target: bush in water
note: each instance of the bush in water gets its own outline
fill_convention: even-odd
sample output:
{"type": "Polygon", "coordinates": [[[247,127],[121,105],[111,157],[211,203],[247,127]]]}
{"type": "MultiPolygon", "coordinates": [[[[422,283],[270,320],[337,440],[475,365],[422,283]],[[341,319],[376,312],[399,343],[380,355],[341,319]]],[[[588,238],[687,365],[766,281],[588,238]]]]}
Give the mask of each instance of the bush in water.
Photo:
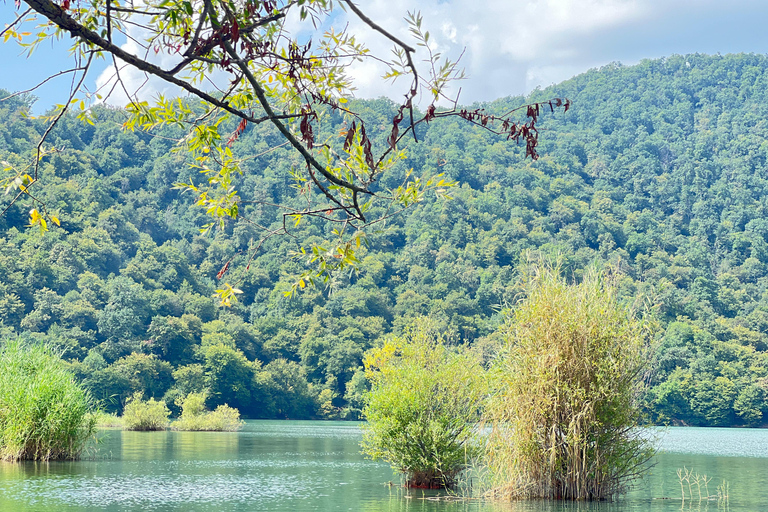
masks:
{"type": "Polygon", "coordinates": [[[124,408],[123,417],[123,426],[124,430],[149,431],[165,430],[169,423],[169,419],[170,411],[164,401],[157,401],[152,398],[146,401],[142,400],[143,396],[141,392],[137,392],[127,402],[124,408]]]}
{"type": "Polygon", "coordinates": [[[487,421],[492,427],[488,445],[488,462],[497,496],[512,498],[532,498],[608,500],[624,491],[628,481],[640,474],[653,451],[636,428],[639,412],[638,397],[643,387],[642,377],[646,367],[651,323],[635,318],[631,308],[620,303],[615,282],[610,275],[593,270],[586,273],[581,283],[569,286],[556,268],[546,265],[533,266],[524,287],[524,299],[515,307],[506,327],[506,346],[496,361],[495,374],[497,390],[487,409],[487,421]]]}
{"type": "Polygon", "coordinates": [[[238,410],[227,405],[220,405],[213,411],[208,411],[205,407],[207,392],[191,393],[177,403],[182,409],[182,415],[170,425],[173,430],[188,431],[236,431],[243,427],[244,422],[240,419],[240,414],[238,410]]]}
{"type": "Polygon", "coordinates": [[[460,472],[468,466],[480,451],[475,440],[476,426],[486,394],[485,373],[477,356],[464,347],[448,347],[433,321],[421,318],[402,337],[391,337],[382,347],[368,351],[364,360],[366,375],[371,383],[371,389],[365,396],[364,416],[367,421],[364,430],[362,446],[364,453],[371,458],[384,460],[405,474],[408,486],[434,488],[451,486],[460,472]]]}

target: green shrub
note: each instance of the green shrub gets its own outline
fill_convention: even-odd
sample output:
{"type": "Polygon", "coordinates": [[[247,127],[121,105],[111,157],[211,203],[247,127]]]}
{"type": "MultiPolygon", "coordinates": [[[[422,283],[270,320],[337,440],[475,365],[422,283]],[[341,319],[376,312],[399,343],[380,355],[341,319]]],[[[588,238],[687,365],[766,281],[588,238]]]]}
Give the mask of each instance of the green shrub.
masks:
{"type": "Polygon", "coordinates": [[[123,417],[123,427],[125,430],[144,431],[150,431],[165,430],[169,422],[170,411],[164,401],[157,401],[152,398],[146,401],[142,400],[142,395],[139,391],[128,400],[124,408],[123,417]]]}
{"type": "Polygon", "coordinates": [[[123,419],[115,413],[108,413],[101,411],[94,414],[97,428],[123,428],[123,419]]]}
{"type": "Polygon", "coordinates": [[[240,419],[240,414],[238,410],[227,405],[220,405],[213,411],[208,411],[205,407],[207,392],[191,393],[177,403],[181,407],[182,413],[180,417],[170,425],[173,430],[186,431],[236,431],[243,427],[244,422],[240,419]]]}
{"type": "Polygon", "coordinates": [[[654,452],[636,428],[639,413],[638,398],[643,386],[641,377],[646,369],[650,323],[636,319],[631,309],[618,301],[616,287],[609,275],[590,270],[579,285],[568,285],[556,269],[545,266],[533,269],[524,286],[525,297],[517,306],[507,325],[507,340],[495,366],[498,390],[488,408],[488,421],[492,428],[488,446],[488,463],[495,480],[495,492],[502,497],[608,500],[625,490],[627,482],[642,473],[643,466],[654,452]]]}
{"type": "Polygon", "coordinates": [[[460,472],[468,466],[479,452],[475,441],[476,425],[486,393],[485,374],[477,356],[463,347],[449,348],[431,321],[422,318],[401,337],[389,338],[382,347],[368,352],[364,360],[366,374],[371,384],[371,389],[366,393],[363,414],[367,421],[364,430],[362,446],[364,453],[373,459],[380,459],[388,462],[397,470],[405,474],[408,486],[434,488],[451,486],[460,472]]]}
{"type": "Polygon", "coordinates": [[[95,418],[89,411],[92,402],[90,396],[74,379],[74,375],[65,368],[65,363],[46,346],[32,344],[28,345],[17,340],[6,342],[0,349],[0,458],[4,460],[44,460],[77,458],[96,431],[95,418]]]}

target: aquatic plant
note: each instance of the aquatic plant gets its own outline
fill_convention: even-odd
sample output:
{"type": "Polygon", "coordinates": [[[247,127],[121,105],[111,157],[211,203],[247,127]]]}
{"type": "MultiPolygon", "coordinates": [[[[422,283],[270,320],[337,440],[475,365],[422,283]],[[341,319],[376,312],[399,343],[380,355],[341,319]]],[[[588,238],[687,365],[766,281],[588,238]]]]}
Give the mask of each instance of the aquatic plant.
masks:
{"type": "Polygon", "coordinates": [[[19,340],[8,340],[0,348],[0,459],[12,461],[27,460],[76,459],[96,432],[95,417],[89,412],[92,402],[89,393],[80,386],[59,356],[46,346],[37,344],[27,344],[19,340]]]}
{"type": "Polygon", "coordinates": [[[126,403],[122,417],[124,430],[147,431],[153,431],[164,430],[168,427],[169,421],[170,411],[164,401],[157,401],[152,398],[144,402],[142,392],[136,392],[126,403]]]}
{"type": "Polygon", "coordinates": [[[448,347],[433,320],[420,319],[401,336],[389,338],[382,347],[369,351],[364,358],[366,376],[371,383],[371,390],[366,393],[363,414],[367,422],[363,428],[362,451],[371,458],[387,461],[396,469],[406,475],[406,485],[412,487],[438,488],[451,486],[457,477],[480,453],[476,437],[476,423],[480,417],[480,410],[486,395],[485,375],[478,356],[463,347],[448,347]]]}
{"type": "Polygon", "coordinates": [[[727,504],[729,500],[729,483],[723,479],[721,484],[717,486],[716,493],[711,495],[708,486],[712,479],[705,474],[701,474],[684,466],[685,467],[677,469],[677,474],[681,489],[681,499],[684,504],[685,500],[702,502],[703,501],[717,500],[719,504],[727,504]]]}
{"type": "Polygon", "coordinates": [[[210,411],[205,408],[205,403],[207,396],[207,391],[197,393],[190,393],[185,397],[177,401],[177,405],[181,408],[182,412],[179,418],[170,424],[173,430],[186,431],[236,431],[243,427],[244,422],[240,419],[240,414],[238,410],[227,405],[219,405],[214,411],[210,411]]]}
{"type": "Polygon", "coordinates": [[[642,389],[652,323],[636,317],[633,310],[619,301],[615,279],[608,273],[589,270],[579,284],[569,285],[556,267],[541,263],[533,266],[523,281],[523,298],[508,316],[505,345],[493,369],[498,391],[489,402],[487,420],[490,427],[487,462],[493,479],[493,494],[505,498],[531,498],[608,500],[625,491],[628,483],[643,472],[644,466],[654,451],[636,427],[639,415],[638,396],[642,389]]]}

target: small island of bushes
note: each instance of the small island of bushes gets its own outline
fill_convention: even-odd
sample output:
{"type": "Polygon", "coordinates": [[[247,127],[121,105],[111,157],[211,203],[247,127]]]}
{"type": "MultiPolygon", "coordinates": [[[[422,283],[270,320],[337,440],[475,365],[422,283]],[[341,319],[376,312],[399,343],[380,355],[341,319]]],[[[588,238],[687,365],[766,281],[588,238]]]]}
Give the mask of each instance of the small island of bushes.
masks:
{"type": "Polygon", "coordinates": [[[238,410],[227,405],[220,405],[211,411],[205,407],[208,391],[190,393],[185,397],[176,400],[176,404],[181,410],[180,416],[174,420],[170,419],[171,412],[166,403],[152,398],[144,401],[142,393],[137,393],[126,402],[122,418],[112,414],[102,414],[98,416],[98,426],[106,428],[120,428],[133,431],[159,431],[169,429],[179,431],[208,431],[231,432],[241,429],[244,423],[240,418],[240,414],[238,410]]]}
{"type": "Polygon", "coordinates": [[[498,331],[498,344],[492,351],[448,343],[430,319],[421,319],[400,337],[392,337],[381,347],[368,352],[364,364],[373,389],[366,395],[363,450],[370,458],[384,460],[405,475],[407,487],[453,487],[463,470],[481,467],[485,476],[482,494],[491,499],[528,499],[611,500],[625,491],[632,480],[642,475],[655,449],[639,430],[639,398],[645,385],[654,323],[619,298],[616,275],[592,269],[573,283],[567,283],[556,265],[532,264],[520,281],[519,301],[506,313],[506,321],[498,331]]]}

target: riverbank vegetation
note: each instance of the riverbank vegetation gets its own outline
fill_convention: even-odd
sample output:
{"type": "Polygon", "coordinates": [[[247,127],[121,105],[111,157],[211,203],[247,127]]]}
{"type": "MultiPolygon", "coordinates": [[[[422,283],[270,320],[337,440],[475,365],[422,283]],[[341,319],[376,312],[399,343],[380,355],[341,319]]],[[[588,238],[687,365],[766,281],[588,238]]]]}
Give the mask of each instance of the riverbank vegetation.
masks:
{"type": "MultiPolygon", "coordinates": [[[[249,263],[247,253],[260,239],[248,224],[231,222],[203,236],[198,229],[209,220],[172,186],[200,176],[173,148],[179,133],[168,127],[158,135],[122,131],[123,112],[95,106],[95,127],[65,116],[50,137],[58,151],[42,158],[40,172],[43,186],[34,193],[62,223],[43,234],[27,226],[30,205],[20,201],[0,218],[0,336],[53,344],[106,412],[120,412],[134,392],[162,401],[177,415],[176,398],[208,388],[207,409],[227,403],[249,418],[359,418],[365,386],[362,355],[419,316],[428,315],[444,326],[449,343],[491,348],[504,321],[502,311],[517,293],[513,277],[525,250],[563,254],[563,272],[578,279],[595,260],[620,265],[619,296],[655,295],[663,338],[655,349],[656,368],[642,405],[650,423],[714,426],[763,425],[768,417],[768,177],[767,116],[768,57],[753,55],[687,55],[644,61],[635,66],[609,65],[536,93],[530,98],[567,97],[574,101],[566,116],[548,116],[536,163],[524,158],[524,149],[450,121],[418,126],[419,145],[380,183],[383,188],[398,188],[410,168],[418,176],[440,172],[459,183],[447,201],[432,196],[384,223],[360,243],[358,270],[304,290],[288,301],[283,294],[308,267],[296,240],[323,242],[333,237],[318,223],[287,221],[292,237],[272,237],[249,263]],[[242,291],[233,307],[221,308],[212,296],[225,279],[242,291]]],[[[297,162],[281,144],[283,139],[266,125],[250,125],[230,147],[235,157],[246,159],[237,184],[244,210],[259,225],[283,228],[282,211],[272,206],[295,194],[294,183],[286,177],[297,162]]],[[[15,167],[26,161],[45,124],[24,115],[34,98],[22,95],[0,102],[0,161],[15,167]]],[[[389,127],[397,106],[385,100],[354,101],[370,127],[389,127]]],[[[503,113],[527,100],[515,96],[476,106],[503,113]]],[[[339,125],[316,134],[317,141],[337,136],[342,120],[329,112],[339,125]]],[[[223,123],[221,134],[235,133],[237,125],[223,123]]]]}
{"type": "Polygon", "coordinates": [[[107,413],[102,411],[98,411],[94,414],[97,428],[100,429],[108,428],[113,429],[123,429],[123,419],[115,413],[107,413]]]}
{"type": "Polygon", "coordinates": [[[612,500],[645,471],[654,451],[651,440],[639,434],[640,402],[649,372],[654,323],[619,299],[616,274],[589,268],[578,282],[569,283],[558,268],[540,261],[530,265],[520,282],[520,301],[512,307],[500,332],[503,342],[484,369],[480,352],[465,346],[447,347],[436,323],[421,319],[400,338],[388,339],[381,348],[371,349],[363,360],[372,389],[365,395],[363,451],[373,459],[383,459],[406,476],[406,485],[418,487],[452,487],[460,473],[470,466],[486,475],[487,494],[497,499],[537,498],[576,500],[612,500]]]}
{"type": "Polygon", "coordinates": [[[90,412],[93,403],[88,392],[83,389],[61,359],[49,348],[36,344],[28,344],[20,340],[6,340],[0,347],[0,450],[0,459],[8,461],[77,459],[95,434],[95,418],[90,412]]]}

